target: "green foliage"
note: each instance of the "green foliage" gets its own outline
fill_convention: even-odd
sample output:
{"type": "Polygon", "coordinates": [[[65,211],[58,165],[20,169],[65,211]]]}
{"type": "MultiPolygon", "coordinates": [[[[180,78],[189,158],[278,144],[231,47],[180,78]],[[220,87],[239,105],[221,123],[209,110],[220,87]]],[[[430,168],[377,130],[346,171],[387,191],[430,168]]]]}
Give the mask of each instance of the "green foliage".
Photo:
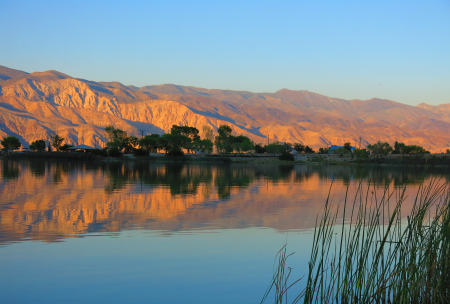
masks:
{"type": "Polygon", "coordinates": [[[120,148],[114,147],[113,147],[108,150],[108,155],[112,157],[119,157],[123,156],[123,155],[119,149],[120,148]]]}
{"type": "Polygon", "coordinates": [[[351,153],[351,151],[343,147],[341,148],[339,148],[335,150],[335,154],[346,155],[351,153]]]}
{"type": "Polygon", "coordinates": [[[346,144],[345,142],[343,148],[346,149],[351,152],[351,145],[348,141],[346,144]]]}
{"type": "Polygon", "coordinates": [[[174,148],[170,150],[169,151],[166,155],[169,156],[184,156],[184,152],[179,148],[174,148]]]}
{"type": "Polygon", "coordinates": [[[3,147],[7,150],[12,150],[19,149],[21,146],[20,142],[18,138],[13,136],[8,136],[4,138],[3,138],[1,142],[0,142],[3,147]]]}
{"type": "Polygon", "coordinates": [[[174,134],[164,134],[158,140],[158,146],[162,148],[166,151],[166,155],[167,154],[172,151],[186,149],[191,148],[191,138],[188,137],[184,135],[174,134]]]}
{"type": "Polygon", "coordinates": [[[118,129],[117,129],[113,126],[108,126],[105,128],[106,136],[108,140],[107,146],[110,148],[114,148],[120,151],[118,152],[121,152],[124,148],[129,146],[129,142],[127,140],[128,136],[126,132],[122,130],[118,129]]]}
{"type": "Polygon", "coordinates": [[[358,159],[363,159],[368,158],[369,154],[366,150],[367,149],[360,149],[356,148],[353,153],[354,156],[358,159]]]}
{"type": "Polygon", "coordinates": [[[91,153],[95,155],[107,157],[105,156],[108,156],[108,152],[106,148],[104,149],[97,149],[91,150],[91,153]]]}
{"type": "Polygon", "coordinates": [[[219,152],[231,153],[234,149],[233,142],[232,130],[230,126],[226,125],[221,125],[218,129],[218,134],[215,138],[215,142],[214,143],[217,148],[219,152]]]}
{"type": "Polygon", "coordinates": [[[202,153],[212,153],[214,145],[212,141],[208,139],[202,139],[204,140],[199,139],[197,139],[192,142],[192,147],[193,149],[201,152],[202,153]]]}
{"type": "MultiPolygon", "coordinates": [[[[408,193],[406,187],[394,193],[390,190],[391,185],[387,184],[381,197],[374,196],[370,186],[366,191],[359,186],[355,193],[347,197],[355,197],[353,204],[346,199],[343,207],[352,210],[350,213],[334,211],[329,197],[326,202],[322,218],[317,220],[306,280],[306,287],[296,296],[294,303],[414,303],[449,303],[450,287],[450,201],[447,182],[441,183],[439,179],[434,179],[428,185],[422,184],[418,190],[412,210],[405,220],[402,205],[408,193]],[[339,214],[343,217],[337,220],[339,214]]],[[[275,286],[275,303],[287,303],[286,292],[293,285],[287,284],[290,272],[286,265],[286,246],[278,254],[278,267],[275,271],[272,281],[261,303],[265,301],[271,288],[275,286]]]]}
{"type": "Polygon", "coordinates": [[[45,141],[41,139],[42,140],[37,140],[31,143],[29,147],[31,151],[36,151],[40,152],[45,151],[46,145],[45,141]]]}
{"type": "Polygon", "coordinates": [[[294,161],[295,159],[293,155],[289,151],[285,150],[286,151],[283,151],[279,157],[279,160],[288,161],[294,161]]]}
{"type": "Polygon", "coordinates": [[[138,149],[134,149],[133,154],[136,157],[144,156],[148,156],[149,155],[149,151],[145,149],[137,148],[138,149]]]}
{"type": "Polygon", "coordinates": [[[155,151],[160,147],[158,146],[160,135],[158,134],[150,134],[152,135],[147,135],[139,140],[138,142],[140,147],[144,149],[146,149],[151,152],[151,151],[155,151]]]}
{"type": "Polygon", "coordinates": [[[368,145],[367,148],[370,151],[374,154],[378,156],[385,156],[394,149],[388,144],[390,143],[385,142],[383,143],[379,141],[379,142],[372,145],[368,145]]]}
{"type": "Polygon", "coordinates": [[[212,143],[214,140],[214,134],[213,129],[209,126],[205,126],[203,127],[203,131],[205,134],[205,139],[207,139],[211,141],[212,143]]]}
{"type": "Polygon", "coordinates": [[[117,129],[112,126],[108,126],[105,128],[106,136],[110,142],[107,143],[107,147],[112,148],[117,148],[121,153],[124,149],[126,151],[124,152],[129,152],[137,146],[139,142],[138,138],[134,136],[128,136],[126,132],[120,129],[117,129]]]}
{"type": "Polygon", "coordinates": [[[59,149],[59,150],[64,152],[68,151],[69,148],[73,147],[73,145],[66,144],[62,145],[59,149]]]}
{"type": "Polygon", "coordinates": [[[299,143],[295,143],[293,146],[294,149],[299,153],[303,153],[305,150],[305,146],[303,144],[299,143]]]}
{"type": "Polygon", "coordinates": [[[447,149],[446,152],[446,154],[450,154],[450,149],[447,149]]]}
{"type": "Polygon", "coordinates": [[[59,136],[60,135],[56,134],[51,136],[52,141],[52,145],[56,150],[58,152],[60,151],[61,145],[64,140],[64,138],[59,136]]]}
{"type": "Polygon", "coordinates": [[[198,139],[200,138],[198,134],[199,134],[199,130],[197,128],[193,127],[185,126],[181,126],[173,125],[171,129],[170,134],[175,135],[183,135],[188,137],[192,140],[198,139]]]}
{"type": "Polygon", "coordinates": [[[321,147],[323,148],[319,148],[319,152],[317,153],[322,154],[328,154],[328,148],[326,147],[321,147]]]}
{"type": "Polygon", "coordinates": [[[272,154],[280,154],[286,151],[286,146],[281,144],[278,142],[274,142],[270,144],[265,146],[265,149],[267,153],[272,154]]]}
{"type": "Polygon", "coordinates": [[[315,151],[307,145],[306,147],[305,145],[304,153],[310,154],[315,153],[315,151]]]}
{"type": "Polygon", "coordinates": [[[264,147],[260,144],[256,144],[254,148],[256,153],[260,154],[261,153],[265,153],[266,151],[264,147]]]}
{"type": "Polygon", "coordinates": [[[424,154],[431,153],[422,147],[417,145],[407,145],[403,143],[399,143],[397,140],[394,145],[394,149],[393,153],[396,154],[424,154]]]}

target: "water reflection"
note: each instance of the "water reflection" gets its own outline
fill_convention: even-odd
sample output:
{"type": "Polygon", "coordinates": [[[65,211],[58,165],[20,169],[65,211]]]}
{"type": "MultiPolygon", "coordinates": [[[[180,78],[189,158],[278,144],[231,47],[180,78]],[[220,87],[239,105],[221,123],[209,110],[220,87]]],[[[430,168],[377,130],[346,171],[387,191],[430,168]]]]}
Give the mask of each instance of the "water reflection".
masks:
{"type": "Polygon", "coordinates": [[[359,180],[382,189],[389,181],[393,187],[401,187],[407,182],[411,185],[410,190],[413,195],[423,177],[427,179],[444,172],[426,172],[422,169],[377,168],[350,166],[316,166],[264,164],[209,164],[181,163],[114,163],[86,164],[59,162],[27,161],[2,161],[1,165],[0,196],[0,243],[30,239],[34,240],[55,241],[70,237],[78,237],[87,232],[114,232],[126,229],[147,229],[167,232],[202,229],[260,227],[270,227],[281,231],[314,227],[316,215],[324,205],[331,183],[334,179],[332,196],[334,204],[342,202],[348,185],[351,191],[355,191],[359,180]]]}

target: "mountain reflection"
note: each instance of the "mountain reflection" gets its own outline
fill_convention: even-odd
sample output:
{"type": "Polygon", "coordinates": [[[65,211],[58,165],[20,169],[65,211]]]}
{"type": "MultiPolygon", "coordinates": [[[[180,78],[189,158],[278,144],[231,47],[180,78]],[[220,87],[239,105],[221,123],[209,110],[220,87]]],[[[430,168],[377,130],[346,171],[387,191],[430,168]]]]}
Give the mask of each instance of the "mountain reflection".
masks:
{"type": "Polygon", "coordinates": [[[173,231],[188,231],[200,229],[226,229],[252,227],[270,227],[281,231],[312,228],[315,224],[316,216],[324,206],[332,180],[332,203],[342,203],[347,188],[355,193],[359,180],[381,190],[389,181],[394,190],[408,182],[412,195],[416,191],[422,177],[429,178],[435,175],[422,169],[377,168],[353,166],[317,166],[265,164],[199,164],[187,162],[149,163],[140,162],[128,163],[103,163],[99,164],[33,161],[1,161],[0,196],[0,243],[27,240],[57,241],[69,237],[78,237],[87,232],[116,232],[125,229],[149,229],[169,233],[173,231]]]}

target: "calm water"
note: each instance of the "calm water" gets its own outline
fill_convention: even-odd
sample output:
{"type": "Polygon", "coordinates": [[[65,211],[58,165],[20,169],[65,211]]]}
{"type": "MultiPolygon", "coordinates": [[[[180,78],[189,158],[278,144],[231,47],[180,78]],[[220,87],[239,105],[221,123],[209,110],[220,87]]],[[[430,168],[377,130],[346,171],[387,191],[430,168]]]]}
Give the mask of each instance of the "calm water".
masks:
{"type": "Polygon", "coordinates": [[[73,164],[38,161],[3,161],[0,165],[0,297],[2,303],[258,303],[270,281],[275,254],[287,240],[290,253],[296,251],[289,264],[294,267],[293,277],[301,277],[306,271],[316,217],[324,206],[332,182],[331,195],[333,204],[342,203],[348,186],[350,194],[354,195],[359,180],[371,185],[372,197],[381,196],[386,182],[391,181],[390,191],[397,192],[409,178],[408,197],[404,205],[405,215],[411,207],[420,180],[441,176],[443,172],[426,172],[422,169],[359,168],[354,166],[335,166],[216,164],[173,163],[143,164],[73,164]]]}

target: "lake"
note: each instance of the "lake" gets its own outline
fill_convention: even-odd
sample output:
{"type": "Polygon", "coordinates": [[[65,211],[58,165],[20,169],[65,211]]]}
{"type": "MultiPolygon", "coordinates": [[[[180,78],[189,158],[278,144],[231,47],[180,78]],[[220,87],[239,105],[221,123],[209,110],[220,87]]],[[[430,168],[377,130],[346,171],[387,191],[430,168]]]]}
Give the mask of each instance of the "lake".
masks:
{"type": "Polygon", "coordinates": [[[294,267],[292,277],[299,278],[306,273],[317,215],[323,210],[329,193],[331,204],[342,207],[346,194],[353,200],[358,185],[372,193],[371,198],[381,197],[387,182],[394,199],[408,181],[407,196],[401,213],[406,215],[411,208],[421,180],[428,181],[436,177],[449,178],[445,171],[426,171],[422,168],[304,165],[173,162],[149,163],[144,162],[114,163],[73,163],[23,160],[25,161],[0,161],[0,298],[3,303],[259,303],[271,279],[275,255],[284,243],[288,243],[288,252],[296,252],[289,260],[289,266],[294,267]]]}

